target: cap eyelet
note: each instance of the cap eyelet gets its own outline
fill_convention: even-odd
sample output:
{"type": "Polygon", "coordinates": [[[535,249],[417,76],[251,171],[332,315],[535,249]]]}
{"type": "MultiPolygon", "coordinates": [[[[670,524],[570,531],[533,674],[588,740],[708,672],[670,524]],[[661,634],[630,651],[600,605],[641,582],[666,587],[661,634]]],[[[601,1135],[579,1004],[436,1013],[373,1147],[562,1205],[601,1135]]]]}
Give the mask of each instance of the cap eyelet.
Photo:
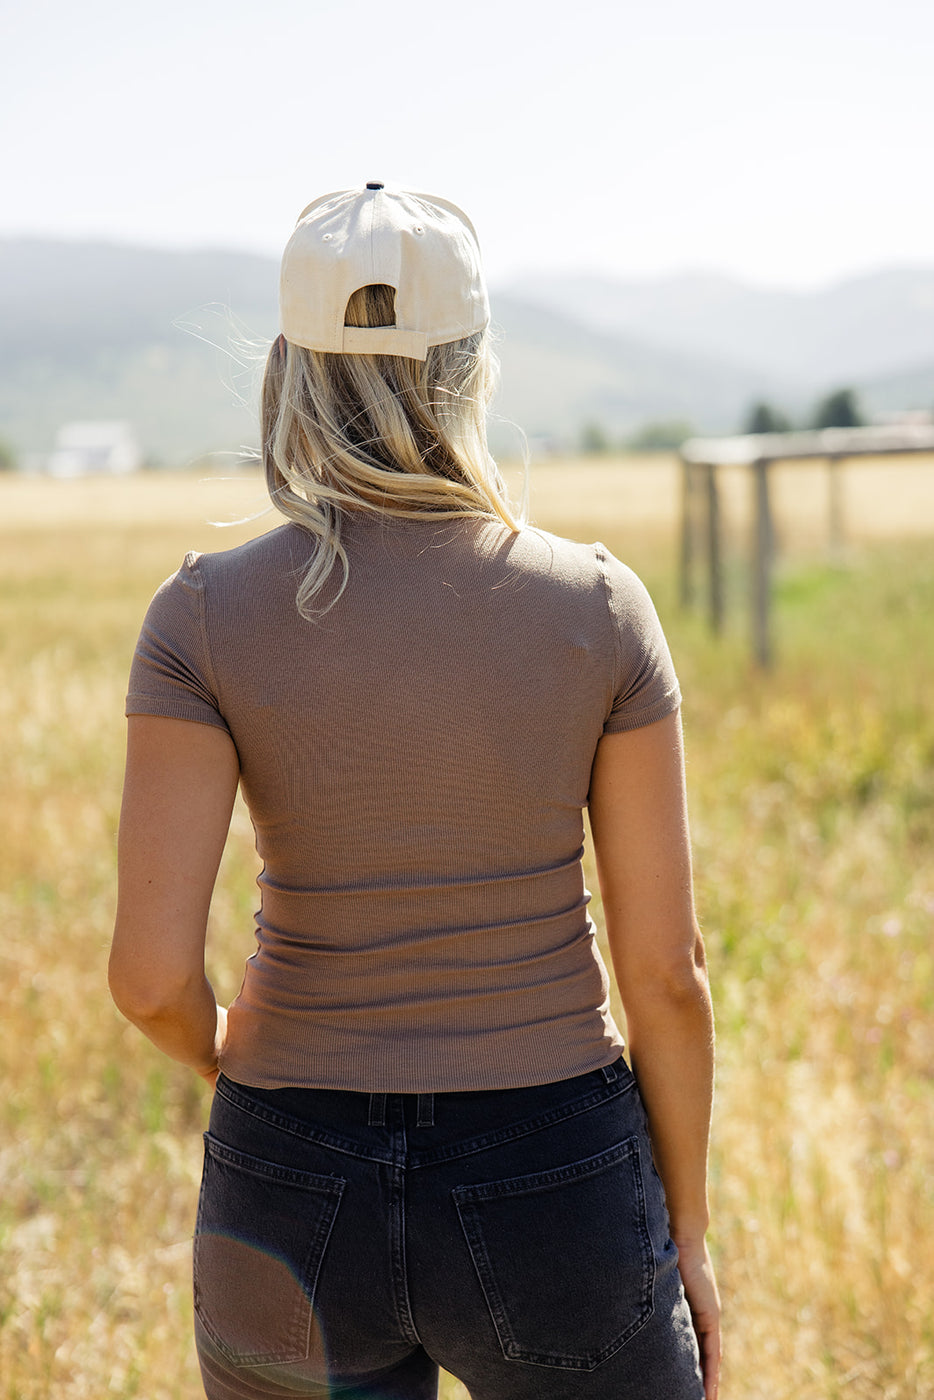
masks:
{"type": "Polygon", "coordinates": [[[423,235],[425,230],[421,223],[414,226],[413,232],[417,235],[423,235]]]}
{"type": "Polygon", "coordinates": [[[323,241],[332,241],[333,234],[329,232],[322,235],[323,241]]]}

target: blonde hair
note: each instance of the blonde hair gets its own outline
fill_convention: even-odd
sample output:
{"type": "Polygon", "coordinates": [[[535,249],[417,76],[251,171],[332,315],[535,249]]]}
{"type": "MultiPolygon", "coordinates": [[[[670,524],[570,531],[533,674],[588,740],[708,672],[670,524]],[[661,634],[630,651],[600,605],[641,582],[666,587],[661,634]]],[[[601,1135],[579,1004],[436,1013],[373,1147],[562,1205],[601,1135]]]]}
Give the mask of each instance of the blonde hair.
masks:
{"type": "MultiPolygon", "coordinates": [[[[339,561],[344,577],[328,608],[346,587],[349,565],[340,537],[343,513],[351,510],[407,518],[430,515],[440,518],[475,516],[499,519],[513,531],[519,528],[500,474],[486,446],[486,414],[495,385],[496,364],[486,331],[466,339],[430,348],[425,362],[398,356],[337,354],[311,351],[277,338],[269,353],[261,392],[262,452],[268,490],[275,508],[315,536],[316,549],[296,595],[299,612],[308,619],[328,609],[315,606],[315,600],[339,561]]],[[[349,301],[345,324],[363,326],[393,325],[395,321],[393,288],[381,285],[361,288],[349,301]]]]}

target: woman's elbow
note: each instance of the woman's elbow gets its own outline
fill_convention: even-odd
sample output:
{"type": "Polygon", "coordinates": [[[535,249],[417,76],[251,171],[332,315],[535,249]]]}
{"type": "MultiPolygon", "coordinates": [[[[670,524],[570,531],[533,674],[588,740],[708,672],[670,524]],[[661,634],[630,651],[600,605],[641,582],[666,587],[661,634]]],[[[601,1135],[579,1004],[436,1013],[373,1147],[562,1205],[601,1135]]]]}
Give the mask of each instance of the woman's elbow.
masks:
{"type": "Polygon", "coordinates": [[[159,998],[154,995],[154,988],[141,979],[138,973],[121,958],[112,953],[108,967],[108,984],[111,997],[120,1013],[133,1023],[150,1018],[159,1012],[159,998]]]}
{"type": "Polygon", "coordinates": [[[706,957],[703,939],[699,929],[695,926],[693,939],[687,939],[681,947],[666,950],[654,949],[640,959],[624,960],[623,986],[624,1001],[628,989],[641,1000],[647,998],[677,1005],[696,1002],[709,996],[706,957]]]}
{"type": "Polygon", "coordinates": [[[115,945],[111,952],[108,967],[108,984],[112,999],[117,1008],[128,1020],[137,1025],[156,1022],[166,1017],[184,996],[192,978],[175,970],[163,968],[156,969],[147,965],[128,951],[115,945]]]}

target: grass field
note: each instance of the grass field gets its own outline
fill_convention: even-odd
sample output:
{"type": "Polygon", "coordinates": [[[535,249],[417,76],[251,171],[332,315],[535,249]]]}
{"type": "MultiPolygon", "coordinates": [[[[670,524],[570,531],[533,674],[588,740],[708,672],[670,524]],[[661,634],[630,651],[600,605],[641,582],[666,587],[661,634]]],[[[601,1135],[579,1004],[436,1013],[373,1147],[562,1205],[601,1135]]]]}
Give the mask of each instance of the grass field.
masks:
{"type": "MultiPolygon", "coordinates": [[[[715,1245],[725,1306],[724,1400],[934,1400],[934,708],[934,470],[915,464],[909,503],[899,506],[887,468],[853,478],[850,549],[830,561],[816,548],[820,485],[791,485],[781,502],[790,549],[778,575],[779,666],[767,676],[750,669],[742,620],[743,575],[734,549],[730,627],[715,644],[696,618],[675,612],[674,473],[670,463],[533,468],[533,515],[539,523],[579,537],[600,537],[642,572],[658,601],[683,684],[699,909],[707,935],[719,1028],[718,1090],[712,1166],[715,1245]]],[[[251,513],[263,499],[256,479],[224,484],[144,477],[115,483],[0,480],[0,770],[4,775],[0,884],[4,996],[0,1038],[0,1395],[6,1400],[196,1399],[201,1394],[190,1331],[190,1242],[208,1101],[200,1081],[162,1058],[111,1008],[105,982],[124,730],[122,703],[128,660],[148,597],[189,548],[224,548],[276,522],[270,516],[220,534],[204,521],[251,513]]],[[[212,915],[208,964],[220,997],[234,996],[250,946],[256,869],[248,820],[238,809],[212,915]]],[[[465,1395],[448,1379],[443,1400],[465,1395]]]]}

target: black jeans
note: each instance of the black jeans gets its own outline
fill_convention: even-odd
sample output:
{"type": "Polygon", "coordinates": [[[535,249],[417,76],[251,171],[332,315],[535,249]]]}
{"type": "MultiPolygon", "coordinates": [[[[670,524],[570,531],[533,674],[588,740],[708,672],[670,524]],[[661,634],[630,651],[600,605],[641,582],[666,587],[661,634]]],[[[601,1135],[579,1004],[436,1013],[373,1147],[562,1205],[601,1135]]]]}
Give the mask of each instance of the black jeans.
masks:
{"type": "Polygon", "coordinates": [[[631,1072],[621,1058],[615,1065],[564,1082],[522,1089],[428,1095],[372,1094],[305,1089],[259,1090],[219,1079],[208,1132],[194,1253],[196,1336],[208,1400],[258,1400],[263,1397],[342,1397],[346,1400],[434,1400],[440,1365],[462,1379],[474,1400],[698,1400],[702,1395],[696,1344],[681,1286],[660,1181],[654,1169],[642,1104],[631,1072]]]}

